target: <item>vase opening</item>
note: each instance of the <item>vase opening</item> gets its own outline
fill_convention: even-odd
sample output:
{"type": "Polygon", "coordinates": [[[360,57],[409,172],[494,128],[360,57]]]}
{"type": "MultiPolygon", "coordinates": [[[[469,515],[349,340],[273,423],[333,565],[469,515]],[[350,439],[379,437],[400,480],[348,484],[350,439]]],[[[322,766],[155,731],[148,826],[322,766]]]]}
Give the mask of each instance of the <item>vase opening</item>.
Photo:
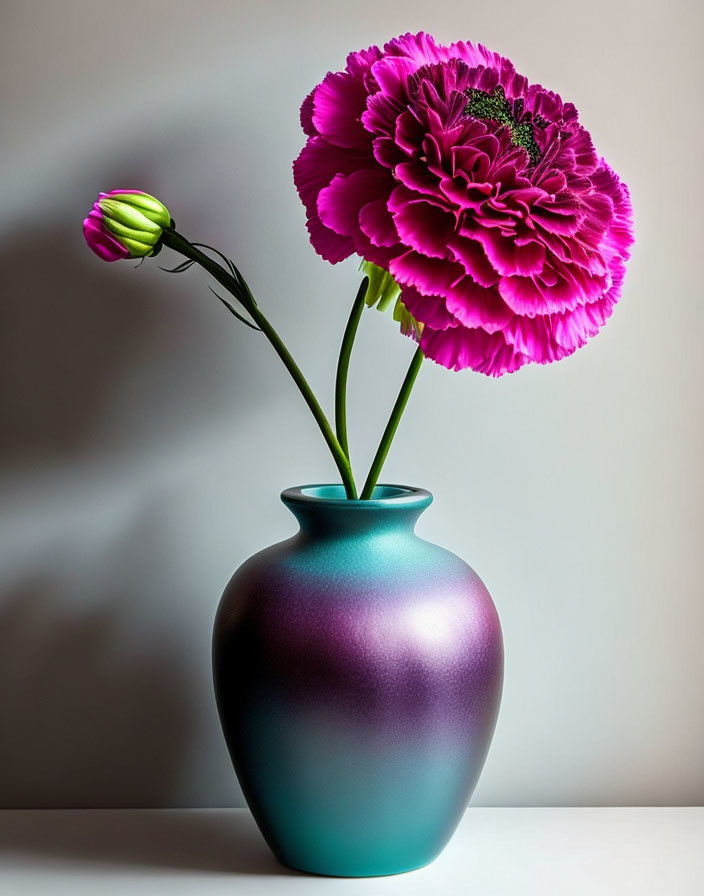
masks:
{"type": "Polygon", "coordinates": [[[424,489],[393,484],[377,485],[370,500],[348,500],[343,486],[339,484],[310,484],[284,490],[281,494],[281,500],[298,520],[302,531],[335,536],[343,532],[363,532],[374,529],[380,533],[392,526],[412,530],[417,519],[433,500],[432,494],[424,489]]]}
{"type": "Polygon", "coordinates": [[[400,506],[407,507],[411,506],[425,509],[432,501],[432,494],[423,488],[390,484],[382,484],[375,486],[371,499],[365,500],[351,500],[347,498],[342,484],[313,484],[285,489],[281,495],[282,501],[288,505],[303,503],[307,504],[314,503],[336,504],[358,509],[400,506]]]}

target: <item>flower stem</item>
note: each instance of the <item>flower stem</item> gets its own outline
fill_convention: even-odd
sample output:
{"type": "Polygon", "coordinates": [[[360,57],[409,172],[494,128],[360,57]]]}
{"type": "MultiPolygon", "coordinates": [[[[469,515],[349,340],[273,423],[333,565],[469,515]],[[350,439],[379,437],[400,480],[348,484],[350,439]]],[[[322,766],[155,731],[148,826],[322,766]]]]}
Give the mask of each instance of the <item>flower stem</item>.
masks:
{"type": "Polygon", "coordinates": [[[366,500],[371,498],[392,442],[424,358],[422,350],[419,346],[414,354],[385,429],[359,499],[366,500]]]}
{"type": "Polygon", "coordinates": [[[357,293],[344,333],[340,351],[336,375],[335,394],[335,416],[337,440],[349,461],[349,449],[347,431],[346,398],[348,371],[352,349],[361,316],[364,308],[369,279],[364,277],[357,293]]]}
{"type": "Polygon", "coordinates": [[[163,236],[163,243],[170,248],[195,261],[209,273],[242,304],[269,341],[292,377],[313,415],[323,435],[341,476],[347,498],[357,499],[356,488],[349,461],[308,383],[278,334],[254,301],[249,301],[234,277],[218,263],[202,252],[174,230],[165,230],[163,236]]]}

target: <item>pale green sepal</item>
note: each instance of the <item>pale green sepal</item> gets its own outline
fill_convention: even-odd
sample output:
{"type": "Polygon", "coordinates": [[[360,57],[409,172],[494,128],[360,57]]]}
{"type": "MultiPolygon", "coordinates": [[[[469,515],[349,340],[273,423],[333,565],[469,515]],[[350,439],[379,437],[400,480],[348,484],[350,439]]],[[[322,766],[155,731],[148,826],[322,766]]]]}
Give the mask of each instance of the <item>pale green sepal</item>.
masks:
{"type": "Polygon", "coordinates": [[[171,216],[167,208],[157,199],[149,194],[143,193],[113,193],[109,198],[118,200],[148,213],[147,216],[152,222],[163,228],[167,228],[170,226],[171,216]]]}
{"type": "Polygon", "coordinates": [[[99,204],[105,218],[109,218],[129,227],[139,231],[155,232],[160,234],[163,228],[148,218],[143,212],[123,201],[116,201],[112,199],[104,198],[99,200],[99,204]]]}
{"type": "Polygon", "coordinates": [[[371,262],[363,260],[359,269],[370,279],[365,299],[366,304],[370,307],[376,306],[379,311],[387,311],[400,295],[401,289],[391,274],[371,262]]]}
{"type": "Polygon", "coordinates": [[[394,320],[400,323],[401,332],[405,335],[412,336],[417,339],[421,336],[423,325],[416,320],[403,303],[399,297],[395,304],[393,315],[394,320]]]}
{"type": "Polygon", "coordinates": [[[134,240],[151,245],[155,245],[161,237],[161,228],[153,232],[148,232],[142,229],[136,229],[129,227],[110,217],[104,217],[103,221],[106,227],[122,241],[125,238],[134,240]]]}
{"type": "Polygon", "coordinates": [[[144,257],[151,256],[154,252],[154,246],[131,239],[123,237],[121,237],[120,241],[130,252],[133,257],[144,257]]]}

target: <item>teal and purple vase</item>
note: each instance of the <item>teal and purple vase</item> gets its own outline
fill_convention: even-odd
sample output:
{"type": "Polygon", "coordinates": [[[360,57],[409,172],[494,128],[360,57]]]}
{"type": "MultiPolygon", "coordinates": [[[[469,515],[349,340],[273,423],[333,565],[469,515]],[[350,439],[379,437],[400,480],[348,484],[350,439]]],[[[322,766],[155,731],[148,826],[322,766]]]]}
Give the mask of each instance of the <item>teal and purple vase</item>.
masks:
{"type": "Polygon", "coordinates": [[[414,535],[415,522],[433,499],[426,490],[392,485],[377,486],[372,500],[347,501],[341,486],[317,485],[284,490],[281,498],[299,522],[299,533],[254,555],[241,566],[225,589],[215,621],[213,651],[215,691],[224,733],[244,796],[265,839],[281,863],[297,870],[326,875],[357,877],[393,874],[425,866],[443,850],[460,820],[479,777],[495,727],[503,680],[503,649],[499,619],[487,589],[472,569],[455,555],[414,535]]]}

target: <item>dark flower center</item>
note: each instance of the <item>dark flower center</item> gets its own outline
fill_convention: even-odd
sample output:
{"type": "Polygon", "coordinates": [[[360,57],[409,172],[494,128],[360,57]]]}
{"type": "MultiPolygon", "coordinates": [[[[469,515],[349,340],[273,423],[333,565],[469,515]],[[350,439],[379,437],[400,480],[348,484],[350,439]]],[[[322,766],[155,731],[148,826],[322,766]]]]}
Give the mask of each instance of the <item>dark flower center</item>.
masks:
{"type": "Polygon", "coordinates": [[[529,156],[532,165],[536,165],[540,157],[540,151],[534,135],[534,123],[528,119],[520,120],[522,102],[518,101],[513,107],[506,97],[502,86],[497,86],[491,94],[476,88],[469,88],[466,92],[468,101],[464,110],[464,114],[480,120],[495,122],[509,129],[512,143],[525,149],[529,156]]]}

